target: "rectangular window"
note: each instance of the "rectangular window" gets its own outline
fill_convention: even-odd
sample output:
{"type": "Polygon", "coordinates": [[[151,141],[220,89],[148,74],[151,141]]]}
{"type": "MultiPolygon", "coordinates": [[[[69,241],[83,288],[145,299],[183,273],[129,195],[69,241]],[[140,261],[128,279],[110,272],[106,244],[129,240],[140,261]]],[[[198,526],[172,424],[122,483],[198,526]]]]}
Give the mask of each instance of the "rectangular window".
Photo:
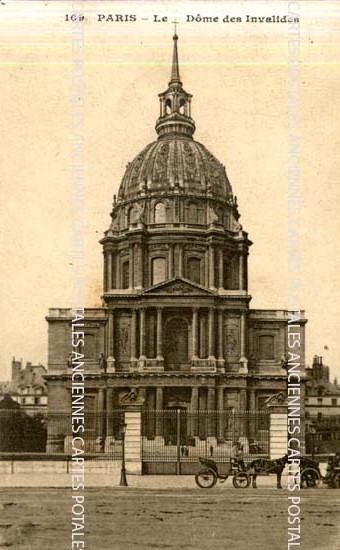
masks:
{"type": "Polygon", "coordinates": [[[128,289],[129,287],[130,282],[129,279],[129,261],[125,261],[122,265],[122,288],[124,289],[128,289]]]}
{"type": "Polygon", "coordinates": [[[262,335],[259,339],[259,356],[261,360],[274,360],[274,336],[270,335],[262,335]]]}
{"type": "Polygon", "coordinates": [[[318,405],[322,405],[323,401],[323,399],[324,398],[321,397],[317,398],[317,401],[318,405]]]}
{"type": "Polygon", "coordinates": [[[158,258],[154,258],[152,261],[152,285],[162,282],[166,280],[166,262],[165,258],[160,257],[158,258]]]}
{"type": "Polygon", "coordinates": [[[332,398],[331,402],[332,406],[337,406],[337,398],[332,398]]]}
{"type": "Polygon", "coordinates": [[[201,259],[199,258],[189,258],[187,264],[187,278],[190,280],[199,284],[201,283],[201,259]]]}

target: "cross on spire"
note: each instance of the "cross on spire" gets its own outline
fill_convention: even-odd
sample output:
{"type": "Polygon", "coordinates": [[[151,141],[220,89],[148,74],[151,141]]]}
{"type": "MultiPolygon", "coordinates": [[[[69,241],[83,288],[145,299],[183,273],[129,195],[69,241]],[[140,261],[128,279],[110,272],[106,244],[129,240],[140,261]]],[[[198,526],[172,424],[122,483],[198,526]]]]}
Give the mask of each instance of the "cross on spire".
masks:
{"type": "Polygon", "coordinates": [[[174,36],[178,35],[177,34],[177,26],[179,23],[176,19],[172,22],[174,25],[174,36]]]}

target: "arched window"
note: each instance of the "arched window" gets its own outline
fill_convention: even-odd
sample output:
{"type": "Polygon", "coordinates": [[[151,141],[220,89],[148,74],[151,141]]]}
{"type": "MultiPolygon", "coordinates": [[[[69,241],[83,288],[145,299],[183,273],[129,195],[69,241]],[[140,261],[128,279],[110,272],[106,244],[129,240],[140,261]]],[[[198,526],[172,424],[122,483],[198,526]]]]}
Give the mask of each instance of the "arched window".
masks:
{"type": "Polygon", "coordinates": [[[152,284],[156,284],[166,280],[166,262],[165,258],[161,257],[157,257],[159,258],[154,258],[152,261],[152,284]]]}
{"type": "Polygon", "coordinates": [[[200,258],[190,257],[192,258],[188,258],[187,265],[187,278],[190,280],[199,284],[201,283],[201,260],[200,258]]]}
{"type": "Polygon", "coordinates": [[[259,355],[260,359],[265,360],[272,360],[275,358],[274,353],[274,336],[270,335],[262,335],[259,339],[259,355]]]}
{"type": "Polygon", "coordinates": [[[172,107],[171,100],[169,97],[165,102],[165,110],[166,114],[171,114],[172,110],[172,107]]]}
{"type": "Polygon", "coordinates": [[[133,223],[137,221],[137,211],[135,207],[133,206],[131,206],[128,210],[127,220],[129,225],[130,224],[133,223]]]}
{"type": "Polygon", "coordinates": [[[223,209],[219,207],[216,212],[217,213],[218,221],[219,223],[223,224],[224,222],[224,214],[223,209]]]}
{"type": "Polygon", "coordinates": [[[166,212],[165,205],[161,202],[160,202],[155,205],[154,214],[154,219],[155,223],[165,223],[166,219],[166,212]]]}

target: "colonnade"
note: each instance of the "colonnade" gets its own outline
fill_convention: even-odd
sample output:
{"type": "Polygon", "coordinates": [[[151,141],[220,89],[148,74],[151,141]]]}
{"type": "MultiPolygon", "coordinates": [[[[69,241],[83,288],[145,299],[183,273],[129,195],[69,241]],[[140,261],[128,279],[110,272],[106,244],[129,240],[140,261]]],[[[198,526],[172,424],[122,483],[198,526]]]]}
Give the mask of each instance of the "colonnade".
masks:
{"type": "MultiPolygon", "coordinates": [[[[142,243],[131,243],[123,255],[120,251],[111,249],[106,250],[104,254],[104,291],[108,292],[113,289],[123,288],[124,285],[122,269],[124,262],[128,262],[128,287],[132,289],[143,289],[145,276],[144,271],[144,256],[142,243]]],[[[226,270],[225,253],[225,247],[213,244],[208,244],[204,257],[204,270],[202,271],[201,284],[208,288],[215,289],[224,289],[226,285],[225,268],[226,270]]],[[[166,259],[167,263],[166,276],[168,280],[176,276],[185,277],[186,273],[186,268],[184,264],[186,248],[184,244],[178,243],[171,243],[167,245],[166,259]]],[[[242,250],[238,250],[229,260],[228,268],[231,273],[232,285],[234,289],[242,290],[246,290],[247,286],[247,274],[246,253],[242,250]]],[[[147,286],[151,286],[151,281],[147,281],[147,286]]],[[[195,253],[189,249],[190,253],[195,253]]],[[[163,250],[160,254],[164,254],[163,250]]]]}
{"type": "MultiPolygon", "coordinates": [[[[225,331],[224,327],[225,319],[225,310],[221,307],[194,307],[189,309],[191,310],[191,336],[192,340],[191,345],[192,354],[188,361],[196,361],[200,359],[217,360],[221,364],[225,362],[226,351],[225,346],[225,331]],[[203,334],[206,327],[207,333],[207,350],[203,358],[204,347],[202,344],[203,334]]],[[[131,344],[131,362],[136,362],[138,359],[143,361],[147,359],[147,339],[148,335],[146,326],[149,307],[143,306],[138,308],[131,308],[130,340],[131,344]],[[137,344],[139,340],[139,351],[137,344]]],[[[165,323],[164,325],[164,314],[165,306],[152,308],[153,313],[156,309],[156,336],[155,340],[156,346],[156,359],[160,361],[164,359],[164,348],[163,344],[165,323]]],[[[115,309],[110,309],[108,314],[107,335],[107,357],[114,361],[115,355],[115,309]]],[[[246,356],[245,319],[245,312],[240,312],[240,358],[246,356]]],[[[182,309],[183,312],[187,312],[189,308],[182,309]]],[[[181,312],[177,315],[181,316],[181,312]]]]}

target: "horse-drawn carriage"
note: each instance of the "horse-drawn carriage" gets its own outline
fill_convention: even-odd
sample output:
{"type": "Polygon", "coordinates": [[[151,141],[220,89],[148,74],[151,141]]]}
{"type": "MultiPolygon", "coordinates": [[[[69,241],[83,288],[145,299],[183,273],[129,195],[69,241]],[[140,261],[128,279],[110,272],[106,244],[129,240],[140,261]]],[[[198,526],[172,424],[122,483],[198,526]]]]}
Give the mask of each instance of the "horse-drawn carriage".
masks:
{"type": "MultiPolygon", "coordinates": [[[[251,483],[253,488],[257,488],[257,477],[263,475],[277,474],[277,488],[282,488],[281,481],[282,473],[288,461],[288,453],[281,458],[273,460],[265,458],[255,459],[246,466],[242,460],[232,459],[229,470],[226,474],[220,474],[216,463],[213,459],[199,458],[200,463],[205,467],[196,474],[195,479],[198,486],[202,488],[210,488],[214,486],[218,480],[223,483],[231,476],[234,488],[247,488],[251,483]]],[[[321,474],[319,463],[311,458],[303,456],[300,459],[300,466],[299,470],[296,474],[295,483],[302,488],[313,488],[318,486],[321,481],[331,488],[340,488],[340,463],[339,452],[334,457],[330,457],[328,463],[325,477],[321,474]]]]}
{"type": "MultiPolygon", "coordinates": [[[[340,488],[340,472],[339,455],[337,454],[334,456],[329,457],[325,476],[322,475],[320,470],[319,463],[313,459],[304,456],[300,458],[300,475],[300,484],[300,488],[313,488],[318,486],[321,481],[331,488],[340,488]]],[[[296,481],[298,484],[298,477],[296,481]]]]}
{"type": "Polygon", "coordinates": [[[256,459],[246,466],[242,460],[232,459],[230,464],[230,468],[226,474],[219,474],[218,467],[214,460],[200,457],[199,462],[205,467],[196,474],[195,479],[197,485],[202,488],[210,488],[214,486],[218,480],[222,483],[226,481],[231,475],[234,488],[247,488],[252,481],[252,488],[257,488],[257,476],[262,475],[277,474],[277,487],[282,489],[281,482],[281,477],[285,466],[288,461],[288,454],[283,457],[273,460],[261,458],[256,459]]]}

